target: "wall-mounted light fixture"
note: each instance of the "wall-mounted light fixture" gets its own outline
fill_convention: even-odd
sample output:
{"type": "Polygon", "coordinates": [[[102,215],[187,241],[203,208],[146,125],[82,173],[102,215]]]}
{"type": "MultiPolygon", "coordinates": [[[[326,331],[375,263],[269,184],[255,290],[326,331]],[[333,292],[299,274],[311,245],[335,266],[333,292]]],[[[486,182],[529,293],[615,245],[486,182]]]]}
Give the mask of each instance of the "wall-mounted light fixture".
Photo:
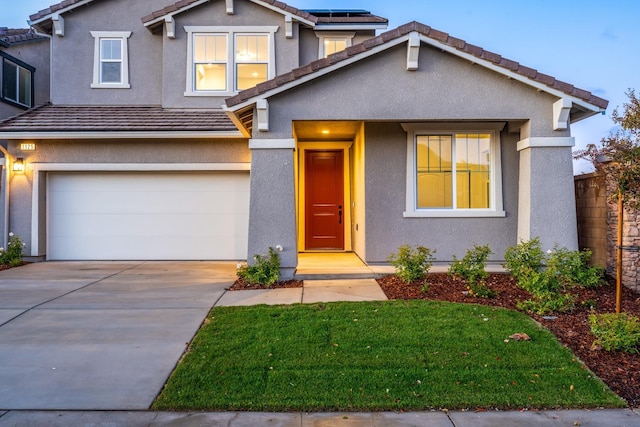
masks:
{"type": "Polygon", "coordinates": [[[24,173],[25,169],[24,159],[21,157],[19,157],[14,160],[12,168],[14,172],[20,173],[24,173]]]}

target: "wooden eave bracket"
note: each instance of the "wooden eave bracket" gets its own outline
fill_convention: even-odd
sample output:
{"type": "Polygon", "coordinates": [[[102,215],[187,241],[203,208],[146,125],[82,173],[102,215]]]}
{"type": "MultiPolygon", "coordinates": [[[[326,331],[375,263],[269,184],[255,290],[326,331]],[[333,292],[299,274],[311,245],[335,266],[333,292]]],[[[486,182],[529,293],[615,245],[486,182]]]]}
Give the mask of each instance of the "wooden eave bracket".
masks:
{"type": "Polygon", "coordinates": [[[53,27],[53,33],[58,36],[60,37],[64,37],[64,18],[58,14],[54,14],[51,18],[52,19],[53,27]]]}
{"type": "Polygon", "coordinates": [[[265,99],[258,99],[256,105],[258,130],[264,132],[269,132],[269,110],[268,101],[265,99]]]}
{"type": "Polygon", "coordinates": [[[553,130],[563,130],[568,129],[568,126],[572,104],[571,100],[567,98],[561,98],[553,104],[553,130]]]}
{"type": "Polygon", "coordinates": [[[229,15],[233,15],[234,13],[234,0],[226,0],[226,13],[229,15]]]}
{"type": "Polygon", "coordinates": [[[291,15],[287,14],[286,16],[285,14],[285,32],[286,38],[290,39],[293,38],[293,19],[291,15]]]}
{"type": "Polygon", "coordinates": [[[407,71],[413,71],[418,70],[419,55],[421,42],[419,36],[417,32],[411,32],[409,35],[407,51],[407,71]]]}
{"type": "Polygon", "coordinates": [[[166,17],[165,18],[165,24],[167,37],[171,39],[175,39],[176,38],[175,29],[175,21],[173,17],[174,16],[168,16],[166,17]]]}

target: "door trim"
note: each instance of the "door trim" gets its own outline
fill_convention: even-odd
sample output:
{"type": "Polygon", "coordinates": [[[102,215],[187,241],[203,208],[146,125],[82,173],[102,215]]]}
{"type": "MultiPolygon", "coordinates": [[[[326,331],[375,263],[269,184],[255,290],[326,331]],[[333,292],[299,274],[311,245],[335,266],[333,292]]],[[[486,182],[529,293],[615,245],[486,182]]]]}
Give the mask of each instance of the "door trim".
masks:
{"type": "Polygon", "coordinates": [[[306,238],[305,232],[306,228],[305,185],[305,159],[307,150],[316,151],[332,151],[343,150],[343,166],[344,174],[343,178],[344,188],[344,210],[343,214],[344,228],[344,250],[335,250],[340,252],[353,250],[352,237],[351,179],[350,166],[351,162],[350,153],[350,149],[353,144],[352,140],[344,142],[302,142],[298,143],[298,154],[297,158],[298,166],[296,183],[298,196],[297,205],[298,231],[298,252],[305,252],[306,238]]]}

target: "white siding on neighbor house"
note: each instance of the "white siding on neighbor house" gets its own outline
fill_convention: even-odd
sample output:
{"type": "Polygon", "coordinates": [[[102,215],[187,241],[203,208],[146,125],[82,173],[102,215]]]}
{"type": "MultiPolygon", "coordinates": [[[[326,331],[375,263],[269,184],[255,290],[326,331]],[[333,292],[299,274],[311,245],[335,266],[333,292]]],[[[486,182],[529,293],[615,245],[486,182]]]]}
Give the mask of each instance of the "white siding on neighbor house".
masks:
{"type": "Polygon", "coordinates": [[[249,204],[249,172],[192,173],[169,173],[159,172],[141,173],[125,172],[121,173],[79,172],[69,173],[53,172],[48,174],[47,197],[47,260],[238,260],[246,258],[247,250],[249,204]]]}

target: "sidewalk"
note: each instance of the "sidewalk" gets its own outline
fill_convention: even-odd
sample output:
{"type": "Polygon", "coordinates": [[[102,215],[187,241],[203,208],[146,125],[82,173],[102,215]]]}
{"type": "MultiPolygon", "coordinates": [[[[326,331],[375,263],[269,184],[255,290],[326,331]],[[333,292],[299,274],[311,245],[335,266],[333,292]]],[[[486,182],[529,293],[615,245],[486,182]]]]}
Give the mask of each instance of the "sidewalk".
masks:
{"type": "Polygon", "coordinates": [[[396,413],[389,412],[371,413],[283,413],[229,412],[201,413],[97,411],[93,412],[66,412],[12,411],[0,416],[0,426],[20,426],[39,427],[61,426],[69,427],[84,426],[135,427],[140,426],[159,427],[163,426],[180,427],[211,426],[250,427],[262,426],[279,427],[310,427],[314,426],[357,427],[475,427],[503,426],[532,427],[562,426],[601,427],[627,427],[640,426],[640,414],[628,409],[623,410],[584,410],[504,412],[500,411],[476,412],[464,412],[460,411],[444,412],[440,411],[396,413]]]}

